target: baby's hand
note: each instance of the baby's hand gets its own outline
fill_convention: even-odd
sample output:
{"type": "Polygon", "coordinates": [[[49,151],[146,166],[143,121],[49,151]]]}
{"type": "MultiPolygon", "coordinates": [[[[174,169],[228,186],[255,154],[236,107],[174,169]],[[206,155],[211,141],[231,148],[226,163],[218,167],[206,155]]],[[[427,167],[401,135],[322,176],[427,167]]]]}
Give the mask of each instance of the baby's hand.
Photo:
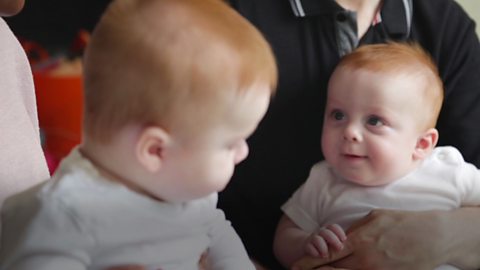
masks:
{"type": "Polygon", "coordinates": [[[307,238],[305,246],[305,251],[308,255],[316,257],[320,256],[323,257],[328,257],[329,253],[329,247],[333,248],[337,251],[341,250],[344,246],[343,243],[346,239],[346,234],[340,226],[336,224],[332,224],[325,227],[321,228],[315,233],[313,233],[307,238]]]}

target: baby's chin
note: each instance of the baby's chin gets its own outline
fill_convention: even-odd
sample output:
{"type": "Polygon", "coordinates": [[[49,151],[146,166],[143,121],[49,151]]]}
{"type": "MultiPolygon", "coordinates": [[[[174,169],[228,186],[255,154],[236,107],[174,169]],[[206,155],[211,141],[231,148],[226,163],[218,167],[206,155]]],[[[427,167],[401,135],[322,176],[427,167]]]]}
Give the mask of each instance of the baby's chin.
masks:
{"type": "Polygon", "coordinates": [[[351,182],[358,185],[368,187],[374,187],[383,186],[388,184],[392,182],[390,181],[384,181],[382,182],[377,180],[373,180],[369,181],[370,180],[365,180],[361,179],[363,180],[348,180],[351,182]]]}
{"type": "Polygon", "coordinates": [[[344,175],[341,173],[338,174],[342,176],[342,178],[351,183],[361,186],[370,187],[374,187],[383,186],[388,184],[394,181],[394,178],[390,179],[391,178],[384,178],[373,176],[365,177],[357,176],[359,175],[354,176],[348,175],[344,175]]]}

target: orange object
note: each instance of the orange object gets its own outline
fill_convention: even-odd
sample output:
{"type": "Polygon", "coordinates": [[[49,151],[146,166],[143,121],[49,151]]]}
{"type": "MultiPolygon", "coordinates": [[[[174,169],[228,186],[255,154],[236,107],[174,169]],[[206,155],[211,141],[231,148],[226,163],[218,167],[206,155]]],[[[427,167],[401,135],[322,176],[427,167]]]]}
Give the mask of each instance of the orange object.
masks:
{"type": "Polygon", "coordinates": [[[43,131],[45,136],[45,150],[59,160],[68,154],[73,147],[80,143],[81,137],[81,130],[83,103],[82,88],[82,75],[58,76],[53,75],[48,72],[34,72],[34,78],[40,127],[43,131]]]}

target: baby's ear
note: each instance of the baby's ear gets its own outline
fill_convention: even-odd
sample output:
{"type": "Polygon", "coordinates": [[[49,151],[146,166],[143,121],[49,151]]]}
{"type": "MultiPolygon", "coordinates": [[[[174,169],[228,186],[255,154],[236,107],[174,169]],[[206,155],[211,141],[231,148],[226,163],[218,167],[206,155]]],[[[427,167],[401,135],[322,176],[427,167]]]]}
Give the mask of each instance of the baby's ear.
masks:
{"type": "Polygon", "coordinates": [[[154,173],[161,169],[162,165],[164,161],[164,153],[166,148],[170,142],[170,136],[163,128],[156,126],[146,127],[139,135],[136,145],[135,150],[136,157],[139,163],[150,173],[154,173]]]}
{"type": "Polygon", "coordinates": [[[439,134],[437,130],[435,128],[431,128],[426,131],[418,138],[417,143],[414,150],[413,157],[414,160],[421,160],[427,157],[436,145],[438,141],[439,134]]]}

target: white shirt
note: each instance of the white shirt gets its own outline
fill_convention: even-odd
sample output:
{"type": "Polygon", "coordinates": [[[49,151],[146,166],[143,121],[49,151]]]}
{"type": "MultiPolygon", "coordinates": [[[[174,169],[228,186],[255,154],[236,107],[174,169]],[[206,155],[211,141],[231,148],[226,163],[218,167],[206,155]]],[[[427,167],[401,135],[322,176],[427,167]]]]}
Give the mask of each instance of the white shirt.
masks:
{"type": "Polygon", "coordinates": [[[374,187],[367,187],[358,185],[341,178],[332,169],[325,161],[320,162],[312,167],[309,178],[292,196],[282,207],[285,214],[298,226],[306,232],[311,233],[328,224],[338,224],[346,231],[352,224],[368,214],[372,210],[377,208],[415,211],[434,210],[449,210],[458,208],[462,206],[475,206],[480,205],[480,172],[475,166],[464,161],[459,151],[452,147],[437,147],[429,157],[415,170],[404,177],[384,186],[374,187]]]}
{"type": "Polygon", "coordinates": [[[201,254],[208,249],[209,261],[214,269],[255,269],[248,257],[240,240],[221,210],[216,208],[217,194],[190,202],[174,204],[160,202],[135,192],[116,182],[110,181],[101,177],[95,167],[75,149],[62,163],[60,168],[51,180],[6,201],[3,209],[4,227],[0,255],[1,269],[71,270],[84,269],[105,269],[112,266],[136,264],[143,265],[150,269],[197,269],[201,254]]]}

